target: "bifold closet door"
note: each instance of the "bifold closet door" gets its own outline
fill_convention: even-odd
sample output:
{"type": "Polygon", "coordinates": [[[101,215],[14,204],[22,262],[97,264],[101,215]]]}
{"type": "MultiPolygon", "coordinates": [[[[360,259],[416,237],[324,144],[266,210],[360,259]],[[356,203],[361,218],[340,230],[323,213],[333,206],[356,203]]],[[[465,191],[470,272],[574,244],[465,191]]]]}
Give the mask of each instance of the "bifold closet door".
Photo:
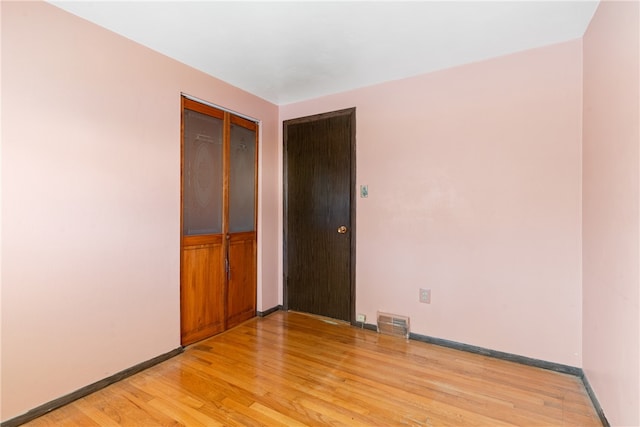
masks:
{"type": "Polygon", "coordinates": [[[256,220],[257,124],[209,106],[183,98],[182,133],[182,221],[181,246],[181,342],[186,345],[219,333],[255,315],[256,299],[256,220]]]}
{"type": "Polygon", "coordinates": [[[229,162],[229,205],[228,241],[227,314],[227,328],[232,327],[246,320],[255,316],[256,304],[256,272],[257,268],[256,237],[256,199],[257,176],[256,172],[257,146],[257,127],[255,123],[236,117],[232,115],[230,127],[229,162]]]}

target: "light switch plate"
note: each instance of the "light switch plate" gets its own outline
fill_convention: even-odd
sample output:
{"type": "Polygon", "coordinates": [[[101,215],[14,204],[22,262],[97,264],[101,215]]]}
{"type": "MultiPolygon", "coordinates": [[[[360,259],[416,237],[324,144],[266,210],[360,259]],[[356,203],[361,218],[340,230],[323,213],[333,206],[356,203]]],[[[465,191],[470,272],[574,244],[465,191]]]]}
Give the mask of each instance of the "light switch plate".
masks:
{"type": "Polygon", "coordinates": [[[431,302],[431,290],[429,289],[422,289],[421,287],[419,297],[419,301],[422,303],[430,304],[431,302]]]}

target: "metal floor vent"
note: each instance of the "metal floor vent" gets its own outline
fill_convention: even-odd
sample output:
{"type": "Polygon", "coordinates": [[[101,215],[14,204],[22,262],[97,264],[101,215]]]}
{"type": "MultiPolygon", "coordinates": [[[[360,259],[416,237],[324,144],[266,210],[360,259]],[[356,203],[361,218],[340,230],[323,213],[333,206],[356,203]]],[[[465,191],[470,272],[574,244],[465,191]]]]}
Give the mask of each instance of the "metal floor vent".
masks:
{"type": "Polygon", "coordinates": [[[408,339],[410,332],[410,321],[409,317],[389,313],[377,312],[377,331],[380,333],[397,336],[402,336],[408,339]]]}

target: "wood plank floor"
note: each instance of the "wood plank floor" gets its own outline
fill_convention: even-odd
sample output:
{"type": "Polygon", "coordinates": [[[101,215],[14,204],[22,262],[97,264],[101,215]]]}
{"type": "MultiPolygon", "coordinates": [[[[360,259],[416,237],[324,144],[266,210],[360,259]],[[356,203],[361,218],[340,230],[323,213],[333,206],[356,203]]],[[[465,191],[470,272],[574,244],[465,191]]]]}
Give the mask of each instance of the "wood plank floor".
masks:
{"type": "Polygon", "coordinates": [[[184,353],[26,424],[30,426],[255,426],[351,425],[372,426],[602,426],[580,380],[576,377],[419,342],[386,336],[317,317],[296,313],[277,312],[267,317],[253,319],[227,332],[189,347],[184,353]]]}

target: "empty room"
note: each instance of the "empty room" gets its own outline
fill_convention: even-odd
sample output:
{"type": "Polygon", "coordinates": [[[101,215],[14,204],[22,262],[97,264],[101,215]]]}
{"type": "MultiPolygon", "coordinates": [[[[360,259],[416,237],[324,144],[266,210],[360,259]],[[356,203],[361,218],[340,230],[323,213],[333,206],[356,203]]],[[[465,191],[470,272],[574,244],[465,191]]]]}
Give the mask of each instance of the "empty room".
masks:
{"type": "Polygon", "coordinates": [[[155,426],[397,425],[402,426],[640,426],[640,2],[632,1],[221,2],[217,1],[82,2],[1,0],[0,421],[3,427],[22,425],[155,426]]]}

